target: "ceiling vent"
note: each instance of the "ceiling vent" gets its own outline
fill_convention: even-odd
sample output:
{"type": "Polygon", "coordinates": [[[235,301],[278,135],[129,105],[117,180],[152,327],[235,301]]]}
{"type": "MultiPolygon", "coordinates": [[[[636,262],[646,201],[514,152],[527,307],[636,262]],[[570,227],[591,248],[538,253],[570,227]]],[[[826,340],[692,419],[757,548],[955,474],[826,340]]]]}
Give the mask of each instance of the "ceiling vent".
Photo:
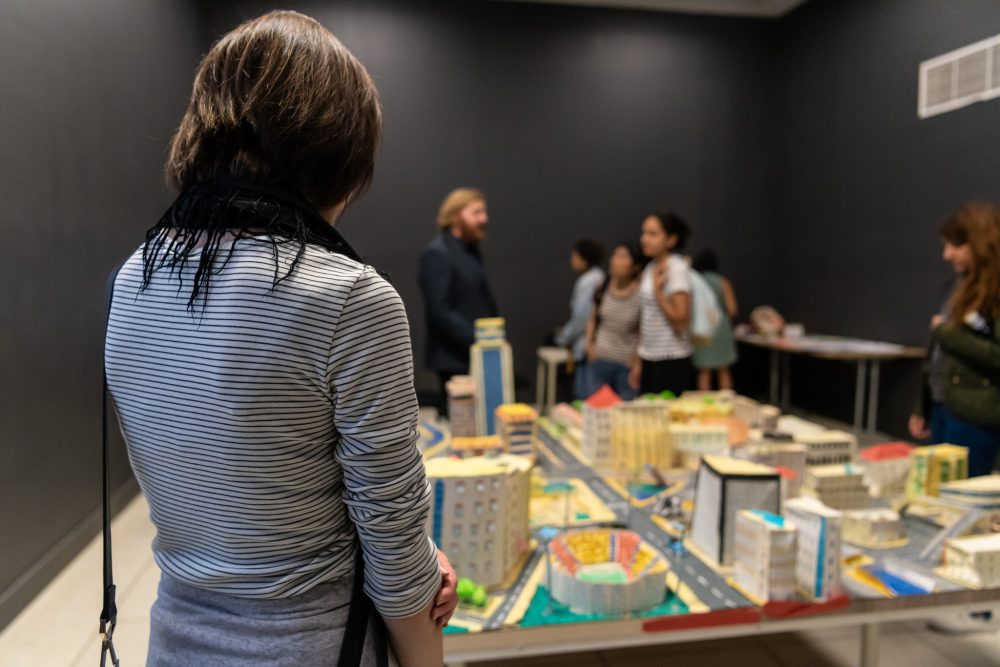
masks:
{"type": "Polygon", "coordinates": [[[920,63],[919,72],[919,86],[918,117],[925,118],[955,110],[976,102],[988,100],[1000,96],[1000,35],[999,35],[920,63]]]}

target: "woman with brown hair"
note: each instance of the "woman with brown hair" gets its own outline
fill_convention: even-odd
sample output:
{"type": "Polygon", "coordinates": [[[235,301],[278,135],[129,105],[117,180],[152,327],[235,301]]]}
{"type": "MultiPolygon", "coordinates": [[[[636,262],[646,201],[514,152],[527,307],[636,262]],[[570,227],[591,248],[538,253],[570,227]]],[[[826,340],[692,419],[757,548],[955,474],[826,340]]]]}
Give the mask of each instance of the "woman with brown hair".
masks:
{"type": "Polygon", "coordinates": [[[117,274],[106,339],[106,371],[130,459],[158,532],[151,548],[163,576],[151,615],[148,665],[303,665],[373,661],[386,655],[365,625],[347,621],[372,603],[388,628],[389,639],[402,665],[441,665],[441,631],[456,605],[454,571],[426,534],[431,493],[416,444],[417,411],[407,316],[397,292],[375,269],[365,265],[333,226],[345,207],[361,195],[370,181],[381,133],[381,111],[377,91],[365,68],[318,21],[283,10],[246,22],[221,38],[199,64],[189,105],[171,145],[166,176],[180,194],[117,274]]]}
{"type": "Polygon", "coordinates": [[[942,312],[931,319],[933,338],[924,387],[909,424],[911,435],[918,438],[961,445],[969,448],[969,476],[987,475],[992,471],[1000,445],[1000,210],[992,204],[975,202],[964,205],[943,221],[939,230],[943,246],[943,258],[951,264],[956,274],[957,283],[942,312]]]}

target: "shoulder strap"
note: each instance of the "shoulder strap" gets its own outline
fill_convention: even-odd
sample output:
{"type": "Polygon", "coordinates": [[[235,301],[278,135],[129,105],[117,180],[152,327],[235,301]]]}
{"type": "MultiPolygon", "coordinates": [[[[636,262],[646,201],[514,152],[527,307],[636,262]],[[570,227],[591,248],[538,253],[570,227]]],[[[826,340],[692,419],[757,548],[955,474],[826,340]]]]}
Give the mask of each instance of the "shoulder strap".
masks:
{"type": "Polygon", "coordinates": [[[364,591],[364,564],[362,548],[359,542],[356,546],[354,577],[351,601],[337,665],[339,667],[360,667],[364,650],[369,618],[372,617],[373,635],[376,663],[377,667],[388,667],[387,640],[382,618],[375,609],[370,599],[364,591]]]}
{"type": "MultiPolygon", "coordinates": [[[[104,358],[104,353],[102,348],[102,513],[103,557],[103,605],[100,617],[99,634],[101,641],[101,667],[105,667],[109,653],[111,658],[111,664],[115,667],[119,667],[119,660],[113,645],[113,633],[116,625],[117,615],[115,596],[116,589],[113,581],[110,515],[110,501],[108,405],[108,389],[104,358]]],[[[106,290],[107,302],[105,317],[105,335],[102,340],[106,339],[108,320],[110,316],[115,280],[121,268],[121,264],[113,270],[108,279],[106,290]]]]}

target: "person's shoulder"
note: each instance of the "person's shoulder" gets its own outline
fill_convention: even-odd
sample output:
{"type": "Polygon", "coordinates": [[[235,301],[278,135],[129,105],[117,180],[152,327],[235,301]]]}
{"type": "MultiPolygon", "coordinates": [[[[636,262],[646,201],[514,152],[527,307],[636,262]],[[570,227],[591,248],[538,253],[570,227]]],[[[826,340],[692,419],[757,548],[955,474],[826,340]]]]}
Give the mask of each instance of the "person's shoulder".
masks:
{"type": "Polygon", "coordinates": [[[445,234],[439,232],[433,236],[424,248],[424,253],[446,253],[448,249],[447,240],[445,234]]]}

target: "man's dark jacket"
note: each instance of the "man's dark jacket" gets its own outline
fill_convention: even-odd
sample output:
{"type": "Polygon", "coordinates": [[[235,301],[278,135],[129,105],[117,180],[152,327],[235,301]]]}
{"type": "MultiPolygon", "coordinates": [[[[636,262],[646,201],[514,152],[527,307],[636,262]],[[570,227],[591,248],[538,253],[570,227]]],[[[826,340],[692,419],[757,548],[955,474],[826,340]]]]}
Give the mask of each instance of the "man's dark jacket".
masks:
{"type": "Polygon", "coordinates": [[[481,254],[476,246],[470,245],[457,238],[448,230],[444,230],[428,244],[420,258],[419,281],[424,300],[427,329],[426,367],[431,370],[450,373],[467,373],[469,366],[469,348],[474,342],[474,321],[479,318],[498,316],[497,306],[488,282],[481,254]]]}

